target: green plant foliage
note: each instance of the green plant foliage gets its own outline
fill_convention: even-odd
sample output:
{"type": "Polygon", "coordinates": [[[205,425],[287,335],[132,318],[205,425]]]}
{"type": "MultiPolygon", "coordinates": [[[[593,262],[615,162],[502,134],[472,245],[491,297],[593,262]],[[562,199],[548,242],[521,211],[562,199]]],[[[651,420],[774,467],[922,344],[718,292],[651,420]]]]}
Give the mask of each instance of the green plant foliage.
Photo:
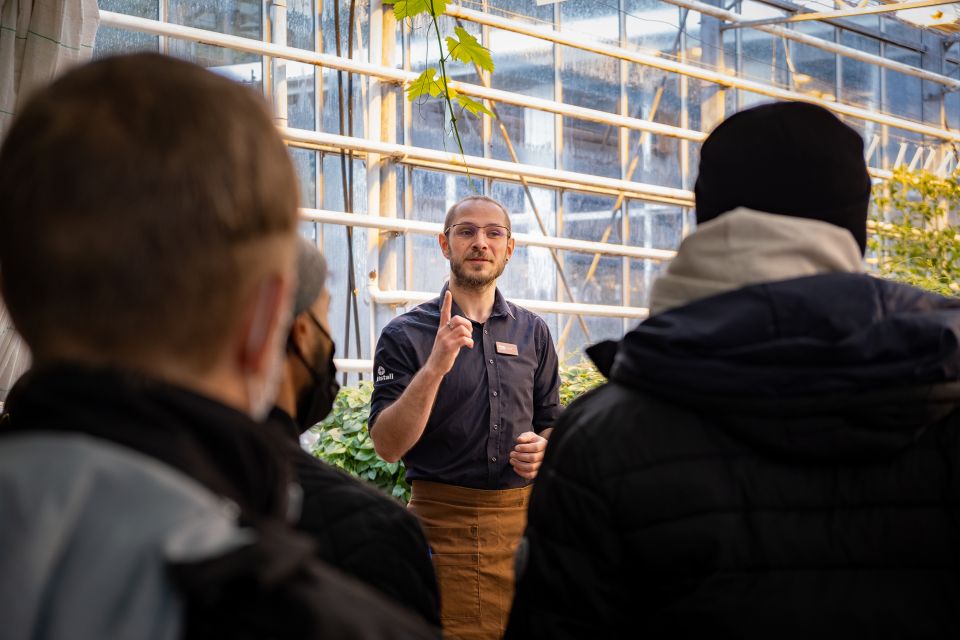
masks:
{"type": "Polygon", "coordinates": [[[447,36],[446,41],[449,56],[466,64],[475,64],[484,70],[492,72],[495,67],[489,50],[482,46],[475,37],[470,34],[463,28],[458,26],[454,29],[456,36],[447,36]]]}
{"type": "MultiPolygon", "coordinates": [[[[484,113],[494,118],[494,113],[481,102],[459,94],[455,89],[449,86],[447,63],[454,60],[491,72],[495,67],[489,50],[463,28],[459,26],[455,27],[454,36],[447,36],[446,41],[447,54],[443,53],[443,39],[441,35],[439,19],[445,14],[448,0],[384,0],[388,4],[394,4],[394,14],[398,20],[411,19],[420,15],[428,15],[439,49],[437,66],[427,69],[407,87],[406,94],[411,102],[433,98],[442,98],[450,127],[460,154],[465,159],[465,153],[457,122],[459,116],[455,113],[454,100],[460,105],[460,114],[467,112],[479,118],[484,113]],[[435,76],[439,67],[439,77],[435,76]]],[[[473,182],[468,170],[467,175],[472,186],[473,182]]]]}
{"type": "MultiPolygon", "coordinates": [[[[312,448],[311,453],[361,479],[371,483],[395,498],[407,502],[410,497],[410,488],[404,478],[405,470],[402,462],[388,463],[377,456],[367,427],[373,383],[364,381],[355,386],[341,388],[330,415],[322,422],[311,429],[318,437],[312,448]]],[[[578,364],[561,368],[561,404],[565,406],[578,396],[604,382],[603,376],[589,363],[585,361],[578,364]]]]}
{"type": "Polygon", "coordinates": [[[439,16],[444,14],[446,10],[446,0],[398,0],[391,2],[388,0],[385,4],[394,4],[394,13],[397,20],[401,21],[404,19],[412,18],[425,13],[433,17],[439,16]]]}
{"type": "Polygon", "coordinates": [[[493,116],[493,113],[480,102],[473,99],[465,95],[459,94],[456,99],[463,109],[477,116],[483,113],[493,116]]]}
{"type": "Polygon", "coordinates": [[[869,240],[869,248],[876,257],[878,273],[882,276],[946,295],[958,295],[960,291],[960,234],[955,227],[960,210],[960,187],[956,177],[942,178],[925,171],[910,171],[904,168],[895,169],[891,178],[874,186],[873,201],[877,212],[873,217],[877,233],[869,240]]]}
{"type": "Polygon", "coordinates": [[[577,364],[564,366],[560,371],[561,382],[560,393],[560,401],[562,406],[566,407],[574,400],[581,395],[604,383],[606,379],[589,361],[584,360],[577,364]]]}
{"type": "Polygon", "coordinates": [[[413,101],[425,96],[436,97],[442,93],[443,88],[439,83],[436,77],[436,69],[432,67],[426,69],[413,81],[407,87],[406,92],[409,99],[413,101]]]}
{"type": "Polygon", "coordinates": [[[395,498],[408,502],[410,488],[404,478],[404,468],[401,462],[388,463],[377,456],[367,428],[372,390],[372,382],[364,381],[355,386],[342,388],[335,401],[333,409],[324,421],[311,429],[319,436],[312,450],[313,454],[363,480],[370,482],[395,498]]]}

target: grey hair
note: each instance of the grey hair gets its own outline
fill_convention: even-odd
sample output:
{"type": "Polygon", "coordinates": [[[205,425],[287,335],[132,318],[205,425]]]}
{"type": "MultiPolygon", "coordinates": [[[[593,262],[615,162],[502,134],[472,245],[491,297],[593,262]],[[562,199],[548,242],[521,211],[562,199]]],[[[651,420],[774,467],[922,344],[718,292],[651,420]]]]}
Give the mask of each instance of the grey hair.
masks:
{"type": "Polygon", "coordinates": [[[327,265],[324,257],[316,245],[311,241],[299,235],[297,245],[298,250],[297,269],[297,288],[294,300],[293,315],[297,316],[309,309],[320,295],[324,287],[327,276],[327,265]]]}

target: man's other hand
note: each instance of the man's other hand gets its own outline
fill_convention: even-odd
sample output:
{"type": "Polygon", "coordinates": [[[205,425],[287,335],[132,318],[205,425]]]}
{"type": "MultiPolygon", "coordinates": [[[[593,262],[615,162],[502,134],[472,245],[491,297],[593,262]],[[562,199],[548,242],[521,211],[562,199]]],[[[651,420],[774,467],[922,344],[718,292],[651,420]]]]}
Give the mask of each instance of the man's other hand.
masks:
{"type": "Polygon", "coordinates": [[[517,443],[510,455],[510,463],[518,475],[529,480],[535,479],[543,460],[547,444],[547,439],[533,432],[526,432],[517,437],[517,443]]]}

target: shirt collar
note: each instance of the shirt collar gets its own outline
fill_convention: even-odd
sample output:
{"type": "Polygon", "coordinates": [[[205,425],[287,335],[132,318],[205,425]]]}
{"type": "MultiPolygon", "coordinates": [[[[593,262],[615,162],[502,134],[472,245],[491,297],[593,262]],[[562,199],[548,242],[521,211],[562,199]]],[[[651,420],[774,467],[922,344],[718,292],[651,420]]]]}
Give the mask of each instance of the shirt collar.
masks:
{"type": "MultiPolygon", "coordinates": [[[[498,288],[495,289],[495,299],[490,317],[501,316],[505,315],[515,320],[516,318],[511,306],[506,300],[498,288]]],[[[442,305],[445,294],[449,288],[449,282],[445,282],[440,292],[438,303],[438,308],[442,305]]],[[[463,315],[463,313],[455,301],[453,301],[451,311],[453,315],[463,315]]]]}

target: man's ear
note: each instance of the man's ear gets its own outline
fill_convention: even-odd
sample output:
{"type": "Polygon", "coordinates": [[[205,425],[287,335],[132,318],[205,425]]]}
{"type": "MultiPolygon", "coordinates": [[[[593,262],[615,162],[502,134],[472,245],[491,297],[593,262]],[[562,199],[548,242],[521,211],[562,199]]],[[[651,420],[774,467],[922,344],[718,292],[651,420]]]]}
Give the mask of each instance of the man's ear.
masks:
{"type": "Polygon", "coordinates": [[[442,233],[438,234],[438,241],[442,252],[445,258],[449,260],[450,258],[449,243],[448,239],[446,235],[442,233]]]}
{"type": "Polygon", "coordinates": [[[509,260],[512,256],[514,251],[515,245],[515,241],[513,237],[509,237],[507,241],[506,252],[506,259],[509,260]]]}
{"type": "Polygon", "coordinates": [[[289,332],[290,340],[292,340],[302,353],[308,353],[309,351],[307,344],[308,338],[309,326],[310,322],[305,313],[301,313],[293,318],[289,332]]]}
{"type": "Polygon", "coordinates": [[[271,362],[272,350],[276,348],[289,325],[290,300],[288,295],[290,284],[287,277],[277,274],[272,274],[263,280],[256,288],[247,306],[237,345],[238,364],[243,371],[256,374],[262,373],[271,362]]]}

